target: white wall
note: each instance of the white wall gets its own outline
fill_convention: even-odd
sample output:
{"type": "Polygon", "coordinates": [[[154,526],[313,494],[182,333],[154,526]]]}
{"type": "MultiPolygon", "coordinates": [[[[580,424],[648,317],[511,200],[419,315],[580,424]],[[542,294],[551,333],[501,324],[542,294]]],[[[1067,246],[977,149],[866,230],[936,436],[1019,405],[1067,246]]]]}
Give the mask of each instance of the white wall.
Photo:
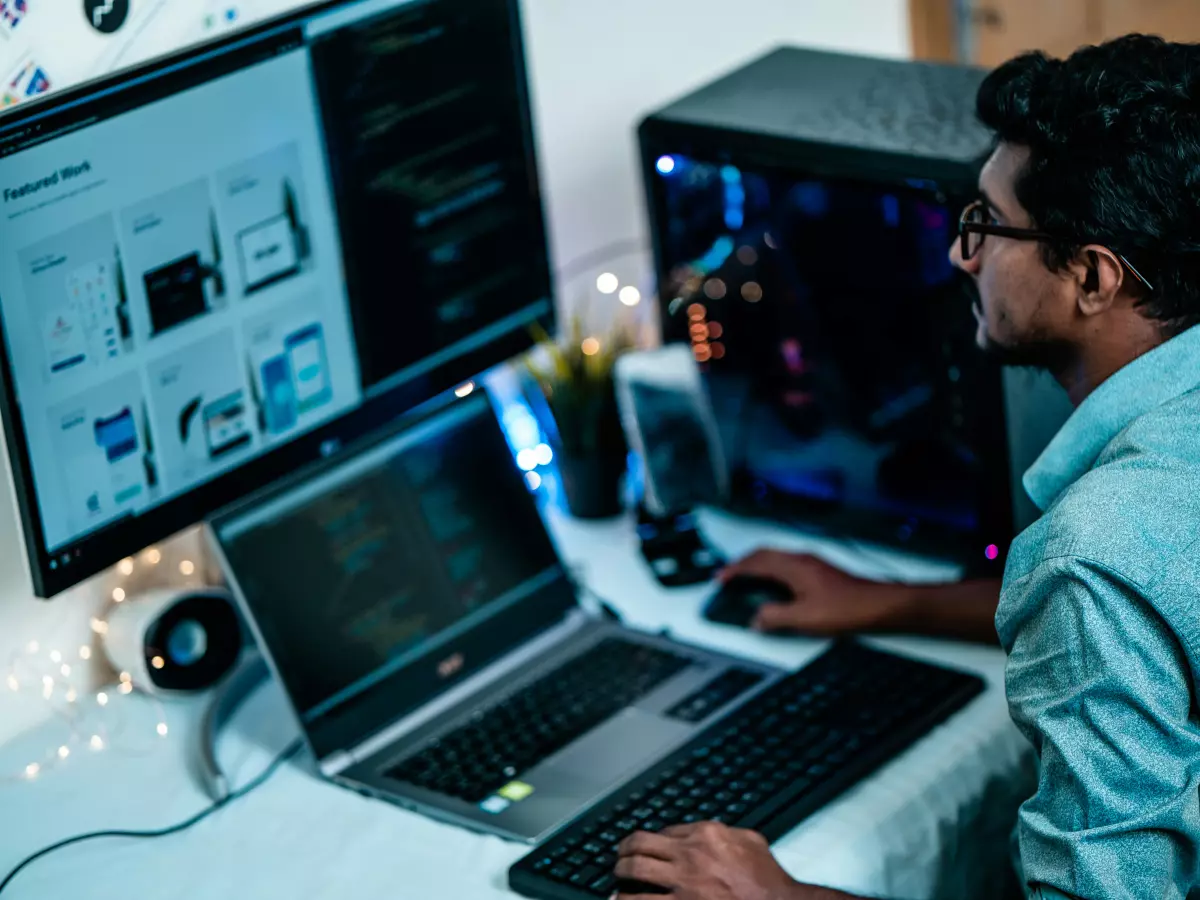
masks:
{"type": "Polygon", "coordinates": [[[552,249],[560,267],[608,243],[646,234],[634,129],[645,114],[782,43],[891,56],[910,54],[906,0],[524,0],[525,27],[541,165],[552,233],[552,249]]]}
{"type": "MultiPolygon", "coordinates": [[[[607,243],[645,234],[633,128],[645,113],[778,44],[793,43],[893,56],[908,54],[906,0],[525,0],[525,23],[541,158],[555,257],[563,264],[607,243]]],[[[98,587],[76,591],[48,603],[34,599],[18,537],[9,482],[0,480],[0,665],[32,639],[68,650],[91,640],[89,621],[100,606],[98,587]]],[[[0,679],[0,741],[34,723],[42,706],[8,696],[0,679]]],[[[620,274],[630,280],[644,276],[645,258],[634,258],[620,274]]]]}

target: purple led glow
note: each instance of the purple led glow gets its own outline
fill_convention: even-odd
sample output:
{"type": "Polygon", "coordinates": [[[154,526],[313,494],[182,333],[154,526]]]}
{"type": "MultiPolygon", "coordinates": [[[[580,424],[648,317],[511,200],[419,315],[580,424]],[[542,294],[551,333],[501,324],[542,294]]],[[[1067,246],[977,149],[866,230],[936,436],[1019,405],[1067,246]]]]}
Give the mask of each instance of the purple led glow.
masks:
{"type": "Polygon", "coordinates": [[[994,544],[989,544],[985,550],[985,556],[990,561],[996,560],[999,556],[999,547],[994,544]]]}

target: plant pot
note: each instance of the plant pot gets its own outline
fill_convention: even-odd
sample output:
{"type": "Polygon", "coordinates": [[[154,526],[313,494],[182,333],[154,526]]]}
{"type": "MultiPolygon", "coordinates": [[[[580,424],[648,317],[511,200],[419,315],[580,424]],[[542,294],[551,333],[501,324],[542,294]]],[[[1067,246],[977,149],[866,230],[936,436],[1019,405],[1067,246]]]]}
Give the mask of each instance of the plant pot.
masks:
{"type": "Polygon", "coordinates": [[[613,517],[622,514],[621,491],[621,479],[625,469],[625,457],[603,454],[589,454],[574,456],[560,451],[557,456],[558,468],[569,512],[578,519],[597,519],[613,517]]]}

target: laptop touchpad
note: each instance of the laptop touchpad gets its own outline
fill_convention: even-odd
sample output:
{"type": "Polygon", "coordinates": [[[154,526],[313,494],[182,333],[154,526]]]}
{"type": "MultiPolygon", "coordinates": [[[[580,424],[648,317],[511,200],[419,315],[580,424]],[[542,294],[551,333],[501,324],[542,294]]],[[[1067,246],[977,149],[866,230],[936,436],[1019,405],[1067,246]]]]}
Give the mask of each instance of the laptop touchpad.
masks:
{"type": "Polygon", "coordinates": [[[617,780],[638,773],[660,757],[670,748],[692,733],[694,726],[663,718],[639,709],[628,708],[556,756],[548,765],[553,770],[570,776],[574,779],[603,788],[617,780]]]}

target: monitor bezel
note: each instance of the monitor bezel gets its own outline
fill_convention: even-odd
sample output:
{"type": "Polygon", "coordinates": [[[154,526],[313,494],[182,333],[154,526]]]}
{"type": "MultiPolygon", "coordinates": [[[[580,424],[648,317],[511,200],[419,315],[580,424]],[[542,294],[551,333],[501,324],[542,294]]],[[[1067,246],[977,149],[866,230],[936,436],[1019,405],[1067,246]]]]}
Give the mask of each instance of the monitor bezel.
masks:
{"type": "MultiPolygon", "coordinates": [[[[358,407],[241,465],[137,515],[124,516],[84,534],[52,552],[47,547],[24,421],[16,390],[11,357],[0,326],[0,412],[14,497],[34,595],[47,600],[156,542],[163,541],[203,521],[205,517],[306,464],[321,459],[394,420],[398,415],[530,349],[536,343],[530,330],[517,328],[424,374],[375,394],[367,387],[358,407]]],[[[240,49],[252,50],[277,35],[281,47],[291,39],[303,46],[303,23],[364,0],[321,0],[245,28],[23,103],[0,114],[0,158],[41,139],[36,132],[49,133],[86,121],[98,105],[133,98],[132,109],[155,100],[153,89],[171,86],[164,97],[217,77],[240,49]],[[161,79],[181,78],[179,87],[161,79]]],[[[556,317],[543,192],[540,177],[521,14],[518,0],[495,0],[504,3],[512,26],[514,66],[520,105],[531,202],[539,205],[543,240],[544,297],[530,297],[531,305],[544,299],[546,310],[536,320],[547,332],[554,329],[556,317]]],[[[243,61],[228,71],[250,65],[243,61]]],[[[410,0],[415,5],[431,0],[410,0]]]]}

